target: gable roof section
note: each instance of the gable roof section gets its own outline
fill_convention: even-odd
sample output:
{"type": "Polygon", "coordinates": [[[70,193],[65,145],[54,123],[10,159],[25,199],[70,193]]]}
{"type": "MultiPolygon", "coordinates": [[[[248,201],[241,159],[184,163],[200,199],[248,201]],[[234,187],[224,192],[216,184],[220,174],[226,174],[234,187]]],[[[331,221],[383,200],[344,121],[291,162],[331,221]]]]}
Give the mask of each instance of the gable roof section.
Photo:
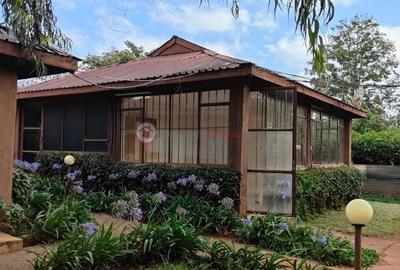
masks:
{"type": "Polygon", "coordinates": [[[122,64],[111,65],[91,70],[79,72],[73,75],[68,75],[27,87],[18,89],[18,99],[97,92],[113,90],[126,90],[130,87],[133,88],[150,84],[154,85],[173,82],[179,80],[179,82],[192,81],[207,78],[225,78],[239,76],[253,76],[273,83],[282,87],[296,87],[299,93],[349,112],[354,117],[366,117],[367,113],[339,100],[332,98],[305,85],[269,70],[258,66],[250,62],[219,54],[178,37],[174,36],[146,57],[122,64]]]}
{"type": "Polygon", "coordinates": [[[206,50],[208,50],[207,49],[199,45],[186,40],[174,35],[166,42],[158,48],[154,50],[147,55],[150,57],[152,57],[172,54],[185,53],[206,50]]]}

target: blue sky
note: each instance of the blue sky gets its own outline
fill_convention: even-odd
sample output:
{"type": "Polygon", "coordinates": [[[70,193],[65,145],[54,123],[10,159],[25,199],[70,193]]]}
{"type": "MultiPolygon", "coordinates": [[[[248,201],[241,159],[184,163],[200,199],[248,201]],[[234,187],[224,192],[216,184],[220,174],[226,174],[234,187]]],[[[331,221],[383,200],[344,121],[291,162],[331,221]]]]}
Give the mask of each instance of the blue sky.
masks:
{"type": "MultiPolygon", "coordinates": [[[[235,20],[230,13],[230,6],[226,5],[226,1],[210,0],[211,7],[205,5],[199,8],[199,0],[79,0],[53,0],[54,7],[60,27],[73,41],[72,53],[82,58],[88,54],[97,54],[107,50],[111,47],[122,48],[124,40],[131,40],[136,44],[144,47],[147,52],[156,48],[175,34],[221,53],[254,62],[262,66],[275,70],[297,74],[302,74],[307,64],[307,52],[301,37],[294,32],[294,22],[284,13],[277,14],[276,19],[267,8],[267,0],[240,0],[241,9],[239,19],[235,20]]],[[[398,13],[400,9],[400,0],[334,0],[335,6],[335,17],[330,26],[334,25],[339,20],[349,18],[357,14],[374,16],[392,41],[396,44],[400,61],[400,19],[398,13]]],[[[324,31],[329,34],[329,28],[324,31]]]]}

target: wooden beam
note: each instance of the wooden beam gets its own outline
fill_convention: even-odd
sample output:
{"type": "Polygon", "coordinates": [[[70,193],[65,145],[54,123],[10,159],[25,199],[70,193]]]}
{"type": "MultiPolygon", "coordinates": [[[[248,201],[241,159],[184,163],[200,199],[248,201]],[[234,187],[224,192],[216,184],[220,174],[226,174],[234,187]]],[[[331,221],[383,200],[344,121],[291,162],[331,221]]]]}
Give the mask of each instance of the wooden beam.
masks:
{"type": "MultiPolygon", "coordinates": [[[[63,69],[67,72],[68,71],[73,72],[77,70],[78,66],[78,59],[73,58],[59,55],[51,53],[43,52],[38,50],[37,52],[40,58],[46,66],[50,66],[58,68],[63,69]]],[[[30,53],[22,48],[17,44],[12,43],[5,41],[0,40],[0,54],[6,55],[25,60],[31,62],[33,59],[30,53]]]]}
{"type": "Polygon", "coordinates": [[[345,119],[344,126],[344,163],[349,166],[353,165],[352,164],[351,143],[352,145],[352,120],[350,119],[345,119]]]}
{"type": "Polygon", "coordinates": [[[238,169],[241,173],[240,190],[240,199],[239,212],[241,216],[245,217],[247,214],[247,183],[248,151],[247,147],[248,143],[248,115],[249,111],[248,107],[249,97],[249,86],[246,84],[241,84],[231,89],[230,96],[229,121],[229,133],[228,164],[238,169]]]}
{"type": "Polygon", "coordinates": [[[300,84],[294,82],[282,76],[273,73],[259,67],[253,66],[252,69],[252,75],[261,79],[268,81],[283,87],[297,87],[297,92],[304,95],[331,105],[337,107],[350,113],[354,116],[357,117],[363,118],[367,117],[367,112],[358,109],[331,97],[300,84]]]}

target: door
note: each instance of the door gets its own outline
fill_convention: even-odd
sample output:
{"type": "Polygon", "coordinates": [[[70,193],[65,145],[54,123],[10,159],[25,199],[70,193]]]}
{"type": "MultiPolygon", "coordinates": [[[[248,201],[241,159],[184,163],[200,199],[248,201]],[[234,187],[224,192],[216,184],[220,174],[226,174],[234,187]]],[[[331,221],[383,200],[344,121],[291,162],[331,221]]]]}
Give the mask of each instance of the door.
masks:
{"type": "Polygon", "coordinates": [[[294,152],[296,111],[295,110],[295,89],[289,89],[279,88],[269,89],[267,88],[263,90],[250,91],[249,103],[248,155],[247,204],[248,212],[254,212],[258,213],[273,212],[289,215],[294,215],[295,176],[295,159],[294,152]]]}

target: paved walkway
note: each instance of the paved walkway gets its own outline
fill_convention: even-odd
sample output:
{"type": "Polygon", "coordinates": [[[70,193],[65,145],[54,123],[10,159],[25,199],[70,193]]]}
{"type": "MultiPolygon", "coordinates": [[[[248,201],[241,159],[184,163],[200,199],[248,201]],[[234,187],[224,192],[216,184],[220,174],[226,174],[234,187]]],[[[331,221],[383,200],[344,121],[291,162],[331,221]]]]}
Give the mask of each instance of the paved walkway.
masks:
{"type": "MultiPolygon", "coordinates": [[[[400,240],[385,239],[374,237],[363,237],[363,247],[366,247],[374,249],[379,253],[381,259],[379,263],[369,268],[369,270],[400,270],[400,240]]],[[[41,244],[36,246],[26,247],[20,251],[4,255],[0,255],[0,269],[13,270],[32,270],[33,268],[30,262],[39,254],[43,253],[46,249],[41,244]]],[[[110,217],[109,215],[103,214],[94,214],[93,216],[99,224],[102,224],[106,227],[114,223],[114,230],[116,234],[124,231],[128,231],[136,224],[133,222],[127,221],[110,217]]],[[[333,267],[334,270],[354,269],[350,267],[333,267]]],[[[245,246],[242,244],[234,243],[235,247],[239,248],[245,246]]],[[[347,238],[352,241],[353,235],[343,235],[347,238]]],[[[53,244],[45,246],[48,248],[54,247],[58,244],[53,244]]],[[[223,238],[216,238],[216,240],[223,240],[230,241],[229,239],[223,238]]]]}

